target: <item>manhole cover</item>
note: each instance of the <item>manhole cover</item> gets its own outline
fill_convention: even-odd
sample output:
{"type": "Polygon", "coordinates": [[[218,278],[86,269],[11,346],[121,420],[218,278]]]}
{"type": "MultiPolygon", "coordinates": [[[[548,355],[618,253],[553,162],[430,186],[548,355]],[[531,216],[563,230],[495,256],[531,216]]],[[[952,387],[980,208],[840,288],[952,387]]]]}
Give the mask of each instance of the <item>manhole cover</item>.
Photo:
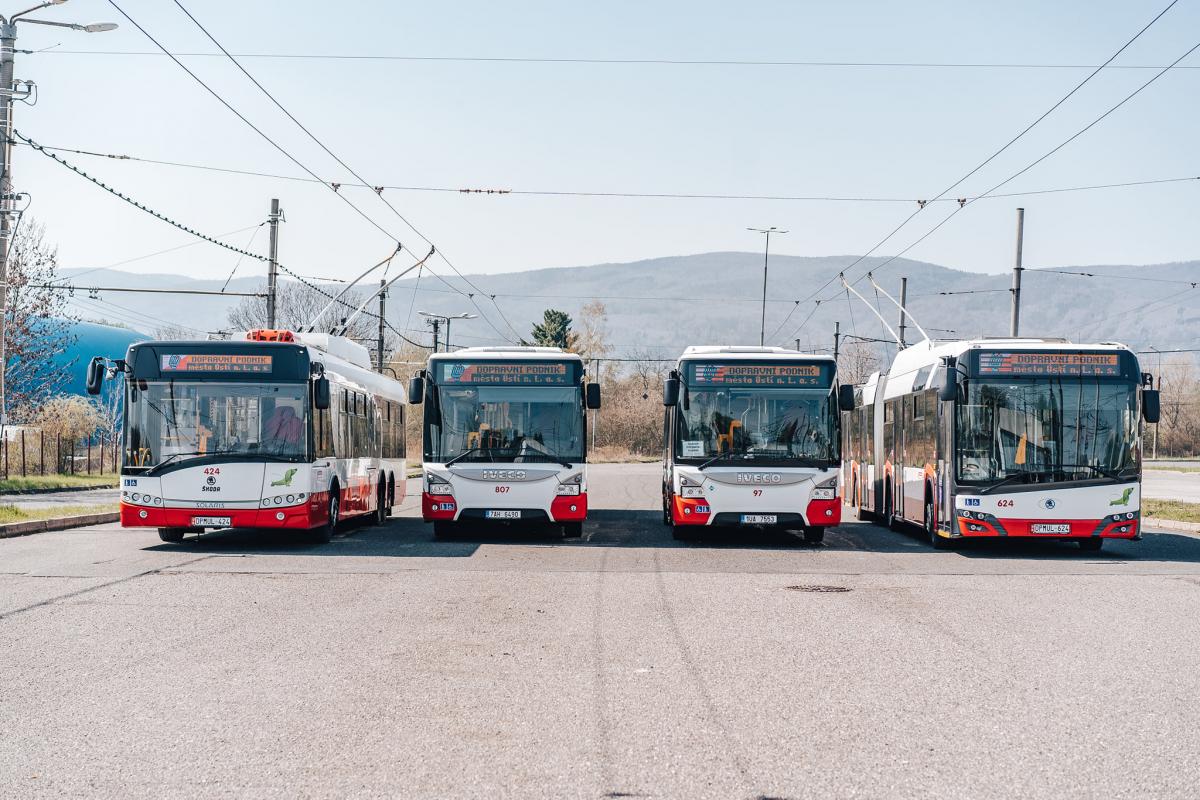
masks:
{"type": "Polygon", "coordinates": [[[816,593],[841,593],[853,591],[849,587],[828,585],[793,585],[785,587],[787,590],[794,591],[816,593]]]}

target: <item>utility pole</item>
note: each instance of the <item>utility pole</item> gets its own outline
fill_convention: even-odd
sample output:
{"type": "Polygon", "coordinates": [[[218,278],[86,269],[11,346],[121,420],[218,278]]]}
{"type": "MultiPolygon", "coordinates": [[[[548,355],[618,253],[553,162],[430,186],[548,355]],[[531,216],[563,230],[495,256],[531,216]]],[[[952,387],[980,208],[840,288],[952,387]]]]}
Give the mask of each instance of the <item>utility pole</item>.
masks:
{"type": "Polygon", "coordinates": [[[747,230],[765,234],[763,279],[763,291],[760,336],[760,347],[765,346],[765,316],[767,296],[768,263],[769,253],[769,241],[771,233],[776,233],[782,235],[790,232],[785,230],[780,230],[773,226],[769,228],[747,228],[747,230]]]}
{"type": "Polygon", "coordinates": [[[1010,336],[1016,338],[1019,334],[1020,299],[1021,287],[1021,274],[1023,270],[1023,244],[1024,208],[1017,208],[1017,231],[1015,264],[1013,272],[1011,320],[1010,327],[1010,336]]]}
{"type": "Polygon", "coordinates": [[[18,22],[64,28],[91,33],[109,31],[118,27],[112,23],[94,23],[86,25],[28,18],[26,15],[50,6],[62,4],[66,0],[48,0],[35,6],[7,17],[0,14],[0,138],[0,251],[0,428],[6,423],[7,403],[6,366],[7,362],[6,335],[8,263],[12,241],[12,202],[15,198],[12,189],[12,161],[13,103],[17,90],[14,78],[14,57],[18,22]]]}
{"type": "Polygon", "coordinates": [[[277,285],[278,265],[277,255],[278,237],[278,224],[281,217],[281,211],[278,199],[272,199],[269,220],[270,229],[269,234],[269,263],[267,297],[267,329],[274,329],[276,325],[277,311],[277,299],[278,289],[277,285]]]}
{"type": "Polygon", "coordinates": [[[384,370],[385,326],[386,296],[387,296],[386,287],[386,279],[380,279],[380,289],[378,294],[379,300],[377,344],[377,357],[378,371],[382,374],[384,370]]]}
{"type": "Polygon", "coordinates": [[[795,342],[795,349],[796,351],[800,351],[800,339],[796,337],[795,342]]]}
{"type": "Polygon", "coordinates": [[[902,277],[901,281],[899,311],[899,324],[898,331],[900,340],[899,345],[901,350],[906,347],[905,331],[906,327],[906,316],[905,312],[907,292],[907,277],[902,277]]]}
{"type": "Polygon", "coordinates": [[[434,352],[437,352],[437,336],[440,324],[444,323],[446,331],[445,336],[445,351],[450,352],[450,324],[452,319],[475,319],[478,315],[464,313],[455,315],[445,315],[424,311],[418,311],[420,315],[426,318],[427,324],[433,325],[434,333],[434,352]]]}
{"type": "Polygon", "coordinates": [[[835,366],[836,368],[840,353],[840,321],[835,321],[834,346],[834,356],[835,366]]]}

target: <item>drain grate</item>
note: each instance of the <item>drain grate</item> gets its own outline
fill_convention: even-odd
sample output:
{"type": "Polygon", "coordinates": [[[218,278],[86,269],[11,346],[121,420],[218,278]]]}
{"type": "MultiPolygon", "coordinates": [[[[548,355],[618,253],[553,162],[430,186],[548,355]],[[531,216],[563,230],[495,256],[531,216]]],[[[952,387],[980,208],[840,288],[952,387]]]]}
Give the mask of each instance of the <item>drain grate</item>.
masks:
{"type": "Polygon", "coordinates": [[[843,593],[853,591],[849,587],[829,585],[791,585],[784,588],[790,591],[817,593],[843,593]]]}

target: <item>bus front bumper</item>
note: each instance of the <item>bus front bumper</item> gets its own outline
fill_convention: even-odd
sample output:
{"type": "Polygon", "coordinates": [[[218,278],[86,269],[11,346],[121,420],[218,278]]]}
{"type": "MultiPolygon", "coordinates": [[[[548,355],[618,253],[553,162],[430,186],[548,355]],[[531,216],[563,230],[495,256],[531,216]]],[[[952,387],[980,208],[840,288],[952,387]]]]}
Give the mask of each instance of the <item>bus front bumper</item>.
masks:
{"type": "Polygon", "coordinates": [[[970,512],[959,510],[954,538],[1000,537],[1050,539],[1110,538],[1119,539],[1141,539],[1140,511],[1115,514],[1101,519],[1067,520],[1002,518],[983,512],[970,512]],[[1065,525],[1067,530],[1050,532],[1049,528],[1037,529],[1041,526],[1058,526],[1065,525]]]}
{"type": "MultiPolygon", "coordinates": [[[[459,519],[470,519],[474,521],[490,521],[487,516],[488,510],[503,510],[505,506],[497,505],[488,509],[476,508],[461,508],[453,495],[432,495],[427,492],[422,492],[422,516],[424,521],[449,521],[459,519]]],[[[538,520],[554,522],[580,522],[586,519],[588,508],[588,497],[586,491],[576,495],[555,496],[551,501],[549,511],[537,509],[506,508],[519,511],[521,515],[516,520],[538,520]]]]}
{"type": "Polygon", "coordinates": [[[289,507],[253,509],[213,509],[149,507],[120,503],[120,519],[122,527],[185,528],[256,528],[309,529],[320,523],[310,511],[308,503],[289,507]],[[197,524],[197,520],[207,521],[228,519],[230,524],[197,524]]]}
{"type": "Polygon", "coordinates": [[[776,518],[775,527],[822,527],[839,525],[841,520],[841,502],[836,498],[829,500],[809,500],[804,514],[795,511],[749,510],[744,512],[719,510],[715,512],[706,498],[686,498],[673,494],[673,520],[675,525],[727,525],[754,524],[742,522],[743,517],[768,515],[776,518]]]}

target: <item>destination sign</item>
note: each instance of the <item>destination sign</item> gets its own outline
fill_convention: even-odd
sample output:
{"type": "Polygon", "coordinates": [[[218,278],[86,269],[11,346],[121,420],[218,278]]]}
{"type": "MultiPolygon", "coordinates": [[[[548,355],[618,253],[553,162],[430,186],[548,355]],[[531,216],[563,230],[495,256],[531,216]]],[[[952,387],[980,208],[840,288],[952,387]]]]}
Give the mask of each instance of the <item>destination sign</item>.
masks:
{"type": "Polygon", "coordinates": [[[272,355],[226,354],[162,354],[160,370],[164,372],[194,372],[257,373],[270,373],[272,369],[272,355]]]}
{"type": "Polygon", "coordinates": [[[472,363],[462,362],[438,362],[437,382],[441,384],[475,384],[541,386],[574,386],[580,381],[577,372],[579,365],[560,362],[509,362],[489,361],[472,363]]]}
{"type": "Polygon", "coordinates": [[[773,388],[806,387],[827,387],[831,385],[832,364],[773,364],[692,362],[687,365],[689,386],[697,389],[712,386],[758,387],[773,388]]]}
{"type": "Polygon", "coordinates": [[[1122,375],[1120,353],[1101,353],[1059,352],[1051,353],[998,351],[994,352],[979,352],[978,357],[978,375],[983,376],[997,375],[1008,376],[1063,376],[1118,377],[1122,375]]]}

